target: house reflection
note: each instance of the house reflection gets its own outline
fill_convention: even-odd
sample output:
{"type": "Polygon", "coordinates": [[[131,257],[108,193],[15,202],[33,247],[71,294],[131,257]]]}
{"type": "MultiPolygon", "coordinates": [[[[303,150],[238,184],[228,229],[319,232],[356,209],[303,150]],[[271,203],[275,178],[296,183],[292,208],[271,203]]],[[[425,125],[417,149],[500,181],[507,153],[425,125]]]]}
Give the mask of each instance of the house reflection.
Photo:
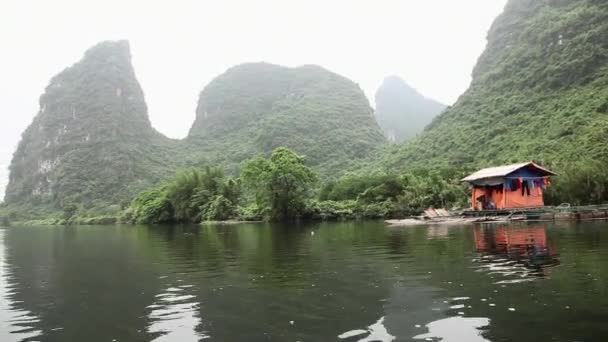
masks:
{"type": "Polygon", "coordinates": [[[530,269],[535,269],[539,270],[559,264],[558,256],[556,255],[554,247],[548,242],[546,227],[542,226],[482,226],[474,228],[474,233],[476,248],[481,255],[481,260],[487,262],[500,262],[515,263],[530,269]]]}

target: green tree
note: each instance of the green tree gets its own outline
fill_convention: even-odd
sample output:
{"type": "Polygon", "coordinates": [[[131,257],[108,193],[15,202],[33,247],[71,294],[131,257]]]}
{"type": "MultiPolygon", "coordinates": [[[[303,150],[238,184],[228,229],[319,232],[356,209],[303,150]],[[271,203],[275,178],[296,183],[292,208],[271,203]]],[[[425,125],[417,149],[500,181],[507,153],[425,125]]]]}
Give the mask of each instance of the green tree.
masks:
{"type": "Polygon", "coordinates": [[[63,205],[63,216],[62,214],[63,220],[67,223],[65,224],[69,223],[70,219],[75,216],[78,210],[78,206],[72,203],[68,203],[63,205]]]}
{"type": "Polygon", "coordinates": [[[269,159],[259,157],[245,161],[243,164],[241,176],[246,187],[254,193],[258,208],[269,208],[271,220],[283,220],[296,218],[304,212],[307,198],[309,198],[312,186],[317,180],[316,174],[304,164],[305,158],[286,148],[280,147],[273,151],[269,159]]]}
{"type": "Polygon", "coordinates": [[[239,180],[225,177],[223,170],[215,167],[207,167],[202,170],[190,169],[178,171],[174,177],[165,184],[140,193],[132,203],[130,208],[125,212],[125,221],[134,221],[140,223],[186,222],[196,223],[205,220],[225,220],[237,216],[241,185],[239,180]]]}
{"type": "Polygon", "coordinates": [[[167,197],[174,209],[174,220],[180,222],[189,222],[194,221],[199,214],[199,209],[197,203],[194,206],[192,200],[195,194],[200,191],[203,184],[203,174],[199,170],[193,169],[177,171],[175,178],[167,185],[167,197]]]}
{"type": "Polygon", "coordinates": [[[127,217],[126,221],[132,221],[138,223],[161,223],[173,221],[174,215],[174,211],[167,195],[166,185],[161,187],[155,188],[140,193],[133,201],[130,208],[127,211],[127,217]]]}
{"type": "Polygon", "coordinates": [[[400,217],[419,213],[429,207],[445,208],[462,207],[467,206],[468,197],[466,187],[460,181],[468,171],[459,169],[443,168],[419,169],[398,174],[379,171],[347,175],[335,181],[329,181],[319,190],[319,202],[311,203],[309,210],[310,216],[325,219],[339,219],[356,217],[365,218],[400,217]]]}
{"type": "Polygon", "coordinates": [[[608,199],[608,172],[605,167],[606,163],[602,160],[583,157],[576,161],[571,162],[561,167],[556,167],[557,176],[552,178],[552,184],[545,193],[545,204],[558,205],[562,203],[568,203],[572,205],[599,204],[605,203],[608,199]]]}
{"type": "Polygon", "coordinates": [[[241,193],[240,188],[240,181],[232,178],[226,178],[222,169],[206,167],[200,175],[201,184],[196,189],[190,200],[190,209],[198,214],[191,219],[194,221],[225,220],[236,216],[237,208],[241,193]]]}
{"type": "Polygon", "coordinates": [[[236,207],[233,202],[228,199],[222,195],[217,195],[212,198],[209,202],[207,202],[201,206],[201,219],[206,221],[221,220],[225,220],[229,219],[235,215],[236,211],[236,207]]]}

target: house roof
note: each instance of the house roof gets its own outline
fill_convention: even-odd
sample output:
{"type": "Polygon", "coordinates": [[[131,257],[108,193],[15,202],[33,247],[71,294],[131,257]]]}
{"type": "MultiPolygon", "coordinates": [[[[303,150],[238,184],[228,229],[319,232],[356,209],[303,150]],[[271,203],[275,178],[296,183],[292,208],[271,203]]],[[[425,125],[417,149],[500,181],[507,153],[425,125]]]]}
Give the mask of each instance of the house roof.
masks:
{"type": "Polygon", "coordinates": [[[482,179],[507,176],[509,174],[524,167],[529,167],[537,169],[543,172],[547,175],[555,175],[555,173],[533,162],[527,162],[521,163],[514,164],[495,167],[485,168],[478,171],[462,179],[463,182],[470,182],[482,179]]]}

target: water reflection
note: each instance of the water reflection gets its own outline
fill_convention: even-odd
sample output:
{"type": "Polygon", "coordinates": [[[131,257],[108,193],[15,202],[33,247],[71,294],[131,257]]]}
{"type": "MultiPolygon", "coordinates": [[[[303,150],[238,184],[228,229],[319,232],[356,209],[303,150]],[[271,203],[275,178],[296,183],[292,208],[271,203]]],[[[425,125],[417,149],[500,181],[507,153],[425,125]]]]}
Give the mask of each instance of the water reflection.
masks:
{"type": "Polygon", "coordinates": [[[337,338],[350,340],[355,337],[357,342],[377,342],[375,341],[390,342],[395,340],[395,336],[391,335],[388,331],[384,324],[385,317],[381,317],[378,321],[371,325],[365,330],[361,329],[353,330],[340,334],[337,338]]]}
{"type": "Polygon", "coordinates": [[[152,310],[149,315],[149,319],[151,323],[147,330],[153,335],[160,335],[152,341],[161,342],[165,342],[178,341],[182,342],[197,341],[211,337],[205,333],[199,334],[195,329],[201,324],[197,314],[199,310],[199,305],[194,296],[188,293],[193,285],[180,285],[176,287],[168,287],[161,293],[157,295],[155,304],[149,305],[147,308],[152,310]]]}
{"type": "Polygon", "coordinates": [[[432,322],[426,325],[429,331],[428,333],[414,336],[413,339],[422,339],[430,341],[455,342],[487,342],[491,341],[482,336],[483,329],[489,325],[490,321],[488,318],[460,317],[451,317],[432,322]]]}
{"type": "Polygon", "coordinates": [[[546,276],[549,268],[560,264],[554,248],[548,241],[546,226],[481,226],[474,229],[474,236],[476,248],[480,255],[473,260],[478,264],[479,270],[491,274],[500,275],[511,278],[497,281],[497,283],[502,284],[533,281],[546,276]]]}
{"type": "Polygon", "coordinates": [[[142,263],[142,256],[150,250],[137,244],[135,230],[124,230],[117,227],[100,227],[38,228],[21,227],[6,229],[4,234],[5,256],[4,262],[9,282],[3,289],[9,292],[11,307],[22,312],[28,312],[37,319],[28,321],[30,329],[37,331],[40,336],[23,339],[16,334],[5,340],[46,341],[150,341],[151,337],[146,330],[147,323],[146,307],[154,300],[154,294],[159,292],[157,278],[147,263],[142,263]]]}
{"type": "Polygon", "coordinates": [[[381,223],[366,222],[284,226],[268,225],[242,225],[226,227],[118,227],[23,228],[7,230],[0,241],[0,341],[201,341],[408,341],[421,339],[439,341],[608,341],[606,281],[608,272],[608,233],[604,225],[552,227],[536,226],[471,226],[387,228],[381,223]],[[559,272],[549,267],[557,262],[557,245],[561,261],[559,272]],[[526,280],[542,278],[544,282],[530,283],[526,280]],[[24,323],[13,320],[24,313],[24,323]]]}
{"type": "Polygon", "coordinates": [[[41,331],[35,328],[40,321],[38,317],[29,311],[19,308],[19,302],[15,301],[14,297],[16,284],[14,276],[11,272],[6,261],[5,230],[0,228],[0,341],[4,342],[19,341],[28,341],[40,335],[41,331]]]}

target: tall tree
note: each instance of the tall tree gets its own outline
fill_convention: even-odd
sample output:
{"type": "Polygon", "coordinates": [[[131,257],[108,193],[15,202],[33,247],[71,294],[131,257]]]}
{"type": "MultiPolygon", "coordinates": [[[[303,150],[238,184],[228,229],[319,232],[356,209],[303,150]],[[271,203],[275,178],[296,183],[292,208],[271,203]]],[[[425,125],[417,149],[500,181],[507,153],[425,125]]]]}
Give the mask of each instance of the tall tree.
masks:
{"type": "Polygon", "coordinates": [[[312,186],[317,179],[316,174],[304,164],[305,158],[284,147],[280,147],[274,150],[270,158],[258,157],[244,162],[241,176],[246,187],[254,192],[258,207],[270,210],[270,218],[274,220],[282,220],[295,218],[299,216],[305,208],[305,201],[308,197],[312,186]]]}

